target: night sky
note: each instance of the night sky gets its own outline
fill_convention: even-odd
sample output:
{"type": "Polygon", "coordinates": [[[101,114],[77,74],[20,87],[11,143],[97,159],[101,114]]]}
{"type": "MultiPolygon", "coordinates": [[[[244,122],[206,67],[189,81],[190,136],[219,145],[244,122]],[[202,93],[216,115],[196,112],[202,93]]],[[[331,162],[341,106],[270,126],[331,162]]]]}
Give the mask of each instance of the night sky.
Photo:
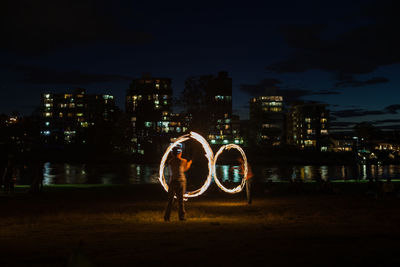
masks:
{"type": "Polygon", "coordinates": [[[189,76],[215,74],[222,70],[227,71],[233,80],[233,110],[244,119],[248,119],[248,102],[250,97],[271,93],[283,95],[289,103],[298,100],[315,101],[328,104],[333,118],[332,129],[350,128],[355,122],[369,121],[384,129],[400,129],[400,44],[398,15],[400,8],[398,1],[341,1],[240,1],[239,5],[227,1],[199,1],[185,2],[163,1],[101,1],[7,0],[1,4],[0,81],[1,85],[0,113],[10,113],[16,110],[28,116],[39,105],[41,92],[67,92],[77,87],[86,88],[89,93],[109,93],[116,97],[118,105],[123,109],[125,94],[131,80],[142,76],[146,72],[158,77],[172,77],[174,95],[178,96],[189,76]]]}

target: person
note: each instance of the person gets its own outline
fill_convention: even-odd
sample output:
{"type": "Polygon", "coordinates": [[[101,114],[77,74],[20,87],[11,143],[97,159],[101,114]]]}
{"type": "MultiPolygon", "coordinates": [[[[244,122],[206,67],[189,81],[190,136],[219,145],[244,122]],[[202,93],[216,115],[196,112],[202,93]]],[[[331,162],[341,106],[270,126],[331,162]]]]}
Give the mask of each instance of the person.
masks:
{"type": "Polygon", "coordinates": [[[3,176],[4,190],[6,193],[13,192],[14,188],[14,165],[11,159],[9,159],[3,176]]]}
{"type": "Polygon", "coordinates": [[[165,222],[170,220],[170,215],[173,202],[175,195],[178,201],[178,210],[179,220],[183,221],[187,219],[185,219],[185,214],[184,201],[183,197],[186,190],[186,178],[185,173],[191,166],[192,160],[187,161],[186,159],[182,158],[182,146],[183,145],[179,144],[174,147],[172,151],[173,157],[168,162],[171,171],[171,175],[169,183],[168,198],[167,206],[165,210],[164,218],[165,222]]]}
{"type": "Polygon", "coordinates": [[[32,178],[30,188],[30,192],[33,193],[37,193],[43,191],[43,162],[39,160],[34,162],[33,163],[31,166],[32,178]]]}
{"type": "MultiPolygon", "coordinates": [[[[250,164],[247,163],[247,176],[245,177],[246,195],[247,200],[248,204],[251,204],[252,202],[252,194],[251,190],[252,182],[253,173],[250,164]]],[[[237,159],[240,165],[240,169],[239,173],[243,175],[244,175],[245,165],[245,163],[242,157],[237,158],[237,159]]]]}

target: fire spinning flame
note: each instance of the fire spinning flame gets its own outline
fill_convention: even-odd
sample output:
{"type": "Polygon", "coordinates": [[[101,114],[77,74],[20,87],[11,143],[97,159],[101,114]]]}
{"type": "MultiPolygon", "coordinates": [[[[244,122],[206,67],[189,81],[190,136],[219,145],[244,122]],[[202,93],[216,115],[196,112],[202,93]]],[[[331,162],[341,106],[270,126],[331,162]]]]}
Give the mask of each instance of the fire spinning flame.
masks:
{"type": "Polygon", "coordinates": [[[241,192],[246,183],[246,179],[248,171],[247,159],[245,154],[242,148],[239,146],[235,144],[229,144],[221,147],[217,152],[213,161],[213,169],[214,179],[218,187],[222,189],[224,191],[232,194],[241,192]],[[240,152],[242,157],[244,161],[244,175],[243,177],[240,185],[232,189],[228,189],[222,185],[217,176],[215,169],[218,157],[224,150],[229,150],[231,149],[236,149],[240,152]]]}
{"type": "Polygon", "coordinates": [[[200,195],[206,191],[210,184],[212,179],[213,167],[213,153],[211,148],[206,140],[199,134],[194,132],[189,132],[191,133],[182,136],[176,139],[174,143],[169,146],[163,156],[160,164],[159,175],[159,180],[163,187],[168,193],[168,186],[165,179],[164,174],[165,163],[171,150],[178,144],[186,141],[191,138],[199,142],[202,146],[205,152],[205,156],[208,161],[208,166],[209,172],[206,180],[202,187],[194,191],[188,192],[183,197],[196,197],[200,195]]]}

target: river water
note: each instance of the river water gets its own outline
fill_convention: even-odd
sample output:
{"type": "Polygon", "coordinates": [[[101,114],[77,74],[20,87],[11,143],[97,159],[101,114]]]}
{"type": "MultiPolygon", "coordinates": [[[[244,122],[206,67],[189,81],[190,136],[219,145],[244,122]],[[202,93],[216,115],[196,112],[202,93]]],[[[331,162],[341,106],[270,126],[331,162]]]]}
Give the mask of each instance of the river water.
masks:
{"type": "MultiPolygon", "coordinates": [[[[158,178],[159,166],[155,164],[131,164],[127,163],[97,164],[55,163],[48,162],[44,164],[44,185],[63,184],[144,184],[159,183],[158,178]]],[[[252,168],[256,182],[279,181],[287,181],[291,179],[300,179],[306,182],[321,178],[325,180],[351,180],[358,179],[362,180],[371,178],[384,179],[388,177],[396,179],[400,178],[400,165],[366,165],[350,166],[340,165],[336,166],[314,165],[288,165],[270,166],[254,165],[252,168]]],[[[226,182],[240,182],[242,177],[234,165],[217,165],[216,172],[219,179],[226,182]]],[[[192,168],[187,174],[188,181],[197,184],[202,184],[208,172],[207,165],[192,168]]],[[[30,179],[29,175],[23,175],[19,170],[21,166],[16,171],[17,183],[21,185],[30,184],[30,179]]],[[[169,175],[168,168],[165,168],[165,177],[169,175]]]]}

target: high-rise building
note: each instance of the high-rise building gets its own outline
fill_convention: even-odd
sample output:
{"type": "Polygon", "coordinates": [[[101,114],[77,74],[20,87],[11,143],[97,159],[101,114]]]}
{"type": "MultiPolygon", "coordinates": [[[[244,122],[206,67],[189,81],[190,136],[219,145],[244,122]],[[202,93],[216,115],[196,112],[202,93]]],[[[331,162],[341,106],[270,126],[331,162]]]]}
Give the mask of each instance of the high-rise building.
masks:
{"type": "Polygon", "coordinates": [[[287,117],[287,143],[300,148],[313,148],[322,151],[326,151],[328,148],[328,143],[329,125],[328,121],[329,117],[329,110],[326,109],[327,104],[317,104],[314,103],[310,104],[299,104],[291,107],[287,117]]]}
{"type": "Polygon", "coordinates": [[[210,80],[206,88],[206,102],[208,111],[210,115],[211,127],[208,138],[212,144],[220,144],[235,143],[239,144],[243,143],[243,139],[240,136],[238,120],[239,122],[238,116],[234,116],[232,113],[232,78],[229,77],[227,72],[222,71],[218,73],[218,75],[210,80]]]}
{"type": "Polygon", "coordinates": [[[249,128],[250,126],[249,133],[250,143],[257,145],[278,146],[282,144],[284,138],[284,134],[285,118],[283,108],[283,96],[258,96],[250,99],[249,107],[250,105],[249,128]]]}
{"type": "Polygon", "coordinates": [[[172,113],[172,94],[171,79],[167,78],[152,77],[148,74],[144,74],[141,78],[135,79],[131,83],[126,96],[126,112],[129,118],[131,127],[131,136],[132,152],[142,154],[146,151],[156,152],[153,147],[161,143],[166,143],[173,134],[179,134],[187,131],[186,119],[179,115],[172,113]]]}
{"type": "Polygon", "coordinates": [[[40,127],[42,139],[45,143],[56,143],[60,144],[81,143],[87,143],[86,136],[88,129],[98,124],[105,122],[111,122],[114,118],[114,113],[116,109],[113,95],[87,94],[84,89],[76,89],[71,93],[43,93],[41,96],[41,106],[42,110],[40,127]]]}

